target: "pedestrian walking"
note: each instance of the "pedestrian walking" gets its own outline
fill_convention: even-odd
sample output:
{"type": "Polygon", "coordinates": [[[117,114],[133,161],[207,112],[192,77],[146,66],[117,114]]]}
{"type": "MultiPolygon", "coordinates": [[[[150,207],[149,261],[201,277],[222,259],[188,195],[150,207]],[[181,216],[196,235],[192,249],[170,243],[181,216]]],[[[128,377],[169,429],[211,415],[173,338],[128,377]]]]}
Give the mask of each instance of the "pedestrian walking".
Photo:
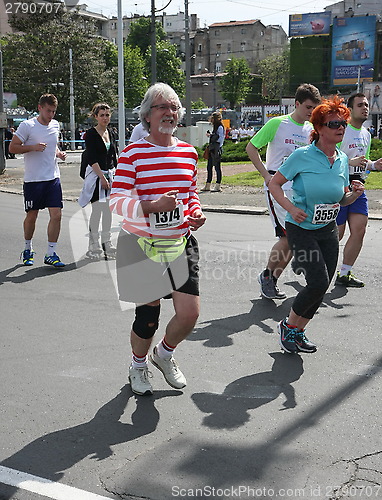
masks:
{"type": "MultiPolygon", "coordinates": [[[[277,171],[284,161],[295,149],[309,144],[312,126],[309,121],[313,110],[322,101],[319,91],[315,86],[308,84],[302,84],[297,89],[295,95],[295,109],[291,114],[275,117],[268,121],[253,137],[248,144],[246,150],[252,162],[264,179],[264,186],[269,213],[275,230],[275,235],[278,239],[271,250],[266,267],[259,275],[258,279],[262,296],[269,299],[284,299],[287,295],[278,288],[277,281],[291,259],[291,254],[286,236],[285,225],[286,211],[272,196],[268,189],[268,185],[272,177],[277,171]],[[266,160],[265,166],[260,156],[259,149],[267,145],[266,160]]],[[[292,195],[292,183],[288,182],[283,185],[284,194],[290,199],[292,195]]]]}
{"type": "Polygon", "coordinates": [[[194,148],[176,138],[173,134],[183,115],[183,110],[178,96],[172,88],[160,82],[148,88],[140,108],[140,118],[143,125],[149,132],[149,136],[127,146],[121,153],[112,187],[111,202],[112,210],[124,218],[117,246],[117,277],[120,300],[136,302],[135,317],[130,336],[132,352],[132,361],[129,371],[129,379],[133,393],[141,395],[152,394],[153,389],[149,379],[148,352],[159,324],[161,298],[172,298],[175,314],[167,325],[163,338],[154,348],[149,359],[163,374],[168,384],[178,390],[186,386],[186,379],[174,359],[173,351],[191,333],[199,314],[198,245],[191,233],[203,225],[205,220],[197,193],[196,180],[198,155],[194,148]]]}
{"type": "Polygon", "coordinates": [[[296,272],[304,274],[307,285],[300,290],[294,300],[288,317],[278,324],[279,342],[282,349],[288,353],[303,352],[311,353],[316,351],[317,346],[306,338],[305,328],[318,309],[335,272],[338,256],[339,243],[337,226],[335,221],[340,205],[347,205],[355,201],[364,191],[363,183],[357,180],[352,181],[352,192],[349,188],[348,157],[335,146],[342,141],[350,114],[342,99],[336,96],[329,100],[325,100],[313,111],[311,119],[314,129],[312,136],[312,144],[298,149],[290,155],[269,183],[269,188],[274,198],[288,212],[285,226],[289,245],[293,253],[296,272]],[[288,181],[293,181],[293,194],[292,201],[285,197],[281,186],[288,181]]]}
{"type": "Polygon", "coordinates": [[[216,174],[216,183],[211,192],[221,192],[221,181],[222,177],[221,164],[222,147],[224,142],[225,134],[224,127],[222,123],[222,116],[220,112],[215,112],[210,116],[210,120],[212,127],[212,131],[209,135],[209,141],[208,150],[209,152],[207,166],[207,178],[206,183],[202,191],[211,191],[211,186],[213,175],[213,167],[215,168],[216,174]]]}
{"type": "Polygon", "coordinates": [[[40,97],[38,105],[39,116],[22,122],[19,126],[13,137],[8,151],[13,154],[23,154],[25,167],[24,178],[24,203],[26,214],[24,225],[25,248],[21,255],[24,266],[31,266],[34,262],[34,255],[32,240],[39,211],[45,208],[49,209],[48,240],[47,250],[44,260],[45,264],[58,268],[65,266],[56,253],[56,248],[61,226],[61,218],[63,205],[60,178],[60,173],[57,159],[66,160],[66,153],[59,150],[58,145],[60,131],[58,122],[54,118],[58,104],[57,98],[52,94],[45,94],[40,97]]]}

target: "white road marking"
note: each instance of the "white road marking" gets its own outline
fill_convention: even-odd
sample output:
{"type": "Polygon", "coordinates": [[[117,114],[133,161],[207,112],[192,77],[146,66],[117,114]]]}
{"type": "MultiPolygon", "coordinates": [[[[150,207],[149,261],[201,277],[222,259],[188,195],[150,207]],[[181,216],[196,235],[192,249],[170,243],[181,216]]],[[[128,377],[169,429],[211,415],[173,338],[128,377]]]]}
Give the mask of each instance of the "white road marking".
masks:
{"type": "Polygon", "coordinates": [[[110,500],[110,497],[107,497],[92,493],[36,476],[2,466],[0,466],[0,482],[10,486],[18,487],[18,489],[25,490],[38,494],[53,500],[110,500]]]}

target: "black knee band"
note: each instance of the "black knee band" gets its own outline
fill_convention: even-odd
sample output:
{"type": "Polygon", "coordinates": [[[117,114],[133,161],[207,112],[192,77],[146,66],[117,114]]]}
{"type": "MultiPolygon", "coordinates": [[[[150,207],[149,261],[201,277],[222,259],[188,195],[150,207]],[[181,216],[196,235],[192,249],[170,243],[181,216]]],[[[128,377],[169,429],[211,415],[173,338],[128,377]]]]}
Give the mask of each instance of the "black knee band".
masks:
{"type": "Polygon", "coordinates": [[[135,316],[135,320],[132,327],[137,336],[143,339],[149,339],[153,337],[159,325],[160,305],[154,306],[143,305],[136,307],[135,316]]]}

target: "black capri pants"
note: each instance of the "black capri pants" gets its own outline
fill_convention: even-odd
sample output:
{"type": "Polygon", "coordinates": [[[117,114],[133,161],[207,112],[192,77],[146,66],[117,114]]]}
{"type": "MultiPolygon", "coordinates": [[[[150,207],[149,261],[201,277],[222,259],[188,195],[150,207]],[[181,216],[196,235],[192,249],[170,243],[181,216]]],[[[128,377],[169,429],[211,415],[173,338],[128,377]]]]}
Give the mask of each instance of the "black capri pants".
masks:
{"type": "Polygon", "coordinates": [[[290,222],[286,222],[286,230],[288,242],[293,254],[295,260],[296,268],[300,269],[305,276],[306,282],[306,286],[299,292],[294,301],[292,307],[293,311],[298,315],[311,320],[319,307],[334,275],[337,264],[339,249],[338,228],[334,221],[316,230],[308,230],[290,222]]]}

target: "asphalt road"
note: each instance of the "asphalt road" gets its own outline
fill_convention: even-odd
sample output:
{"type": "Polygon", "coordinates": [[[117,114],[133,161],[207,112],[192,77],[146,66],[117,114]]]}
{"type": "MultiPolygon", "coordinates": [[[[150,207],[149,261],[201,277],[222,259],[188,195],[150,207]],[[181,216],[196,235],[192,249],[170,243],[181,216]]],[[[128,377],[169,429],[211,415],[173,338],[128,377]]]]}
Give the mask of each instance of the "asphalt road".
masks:
{"type": "MultiPolygon", "coordinates": [[[[201,253],[201,282],[202,312],[193,334],[177,350],[176,357],[189,382],[182,392],[167,386],[159,372],[153,367],[154,397],[134,397],[126,381],[130,355],[128,333],[133,317],[133,308],[121,309],[113,285],[113,263],[90,263],[80,259],[85,239],[77,204],[66,202],[58,254],[69,265],[61,271],[42,265],[45,249],[47,213],[40,213],[34,245],[37,252],[33,269],[20,266],[23,212],[21,196],[0,193],[2,211],[0,273],[1,335],[0,499],[26,500],[58,499],[63,500],[95,500],[100,498],[166,500],[174,498],[321,498],[382,498],[381,376],[382,372],[380,291],[382,234],[381,221],[370,221],[364,249],[357,263],[357,274],[368,284],[363,290],[331,287],[307,334],[320,347],[315,355],[282,355],[275,331],[277,322],[287,314],[294,296],[304,281],[287,269],[280,285],[289,298],[277,302],[259,298],[257,279],[274,239],[267,217],[209,213],[206,225],[197,232],[201,253]]],[[[158,339],[173,310],[168,300],[162,307],[162,319],[158,339]]]]}

